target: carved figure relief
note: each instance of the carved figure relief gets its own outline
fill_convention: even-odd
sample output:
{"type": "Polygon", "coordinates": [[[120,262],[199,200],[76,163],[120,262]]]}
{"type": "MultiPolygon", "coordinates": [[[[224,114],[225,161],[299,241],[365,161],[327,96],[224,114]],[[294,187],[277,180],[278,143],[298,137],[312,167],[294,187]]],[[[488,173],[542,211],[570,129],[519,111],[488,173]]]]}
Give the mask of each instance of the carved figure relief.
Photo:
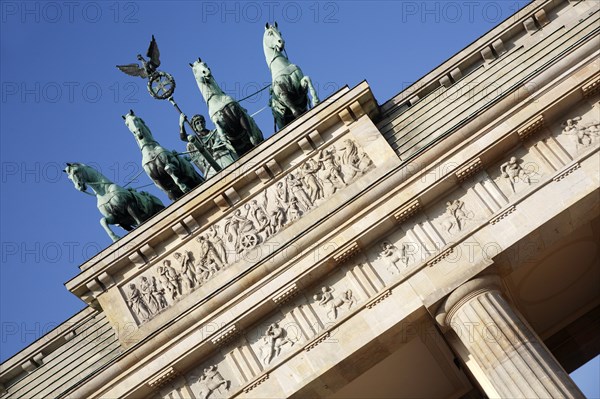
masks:
{"type": "Polygon", "coordinates": [[[342,142],[341,150],[343,151],[341,158],[343,174],[348,178],[352,179],[363,174],[372,164],[371,159],[363,152],[359,150],[357,146],[352,140],[347,139],[342,142]]]}
{"type": "Polygon", "coordinates": [[[396,264],[400,261],[403,265],[403,269],[407,267],[409,260],[409,256],[407,253],[407,247],[404,243],[400,249],[388,241],[383,241],[381,244],[381,248],[382,250],[379,255],[378,259],[382,260],[386,262],[388,271],[392,274],[399,274],[400,270],[396,264]]]}
{"type": "Polygon", "coordinates": [[[515,190],[515,185],[520,182],[524,182],[530,185],[531,181],[529,174],[521,165],[523,161],[519,160],[515,157],[511,157],[509,160],[501,165],[500,169],[502,177],[507,179],[514,194],[515,190]]]}
{"type": "MultiPolygon", "coordinates": [[[[140,294],[143,305],[137,305],[136,299],[126,299],[132,303],[132,309],[140,321],[144,322],[173,303],[205,284],[228,265],[236,262],[239,255],[263,243],[317,207],[338,190],[347,186],[374,167],[373,162],[352,140],[346,139],[339,144],[321,150],[318,154],[302,163],[293,171],[240,206],[219,222],[213,224],[196,236],[195,245],[191,250],[184,248],[175,252],[172,259],[166,259],[154,269],[137,278],[133,283],[141,289],[140,294]]],[[[354,301],[351,291],[347,291],[339,298],[328,303],[329,293],[324,291],[323,304],[331,308],[330,312],[335,319],[337,313],[337,302],[348,303],[350,307],[354,301]]],[[[124,296],[129,297],[128,290],[124,287],[124,296]]]]}
{"type": "Polygon", "coordinates": [[[335,320],[338,315],[338,309],[345,304],[347,305],[347,309],[350,309],[355,302],[353,295],[352,290],[349,289],[343,292],[340,296],[336,297],[333,296],[334,288],[327,286],[323,286],[320,293],[314,295],[313,299],[318,302],[319,305],[327,308],[327,317],[331,320],[335,320]]]}
{"type": "Polygon", "coordinates": [[[179,252],[175,252],[173,256],[177,262],[178,261],[180,265],[179,274],[182,281],[185,287],[185,292],[190,292],[198,283],[194,269],[193,254],[189,251],[184,251],[183,255],[179,252]]]}
{"type": "Polygon", "coordinates": [[[167,307],[168,303],[165,297],[165,290],[160,284],[155,276],[153,276],[150,283],[150,292],[156,301],[158,305],[157,312],[167,307]]]}
{"type": "Polygon", "coordinates": [[[254,223],[254,225],[258,227],[258,231],[262,231],[268,223],[268,217],[265,208],[266,204],[259,204],[257,200],[252,200],[243,207],[248,210],[250,217],[254,223]]]}
{"type": "Polygon", "coordinates": [[[164,260],[162,265],[158,265],[157,272],[162,283],[166,288],[169,292],[172,300],[176,299],[176,298],[182,294],[181,285],[181,279],[178,273],[170,266],[171,264],[170,260],[164,260]]]}
{"type": "Polygon", "coordinates": [[[141,279],[140,288],[142,295],[142,299],[146,304],[151,313],[155,313],[159,311],[166,306],[166,301],[163,293],[158,289],[157,283],[155,279],[151,282],[147,277],[143,276],[141,279]]]}
{"type": "Polygon", "coordinates": [[[199,254],[195,269],[200,273],[201,278],[201,282],[205,282],[216,273],[224,267],[220,257],[215,247],[211,241],[207,239],[204,235],[200,235],[195,239],[199,244],[199,254]]]}
{"type": "Polygon", "coordinates": [[[314,159],[308,159],[303,165],[301,169],[302,173],[302,177],[303,181],[306,186],[311,203],[315,204],[315,201],[322,199],[324,195],[323,190],[322,184],[320,180],[317,176],[317,172],[319,171],[319,167],[317,163],[314,159]]]}
{"type": "Polygon", "coordinates": [[[600,123],[596,121],[582,125],[578,123],[583,119],[579,116],[567,120],[560,125],[563,127],[563,133],[572,136],[578,146],[587,147],[591,145],[600,135],[600,123]]]}
{"type": "Polygon", "coordinates": [[[304,183],[300,180],[295,177],[293,173],[290,173],[287,177],[287,185],[292,196],[297,200],[298,204],[302,207],[305,212],[312,208],[313,203],[306,192],[304,188],[304,183]]]}
{"type": "Polygon", "coordinates": [[[473,218],[473,212],[466,209],[463,201],[459,200],[452,201],[448,201],[446,204],[446,211],[444,220],[442,222],[444,229],[449,233],[453,233],[461,231],[467,221],[473,218]]]}
{"type": "Polygon", "coordinates": [[[220,394],[223,394],[221,388],[228,393],[231,382],[225,379],[218,370],[217,365],[213,365],[204,369],[203,373],[196,377],[192,376],[190,378],[192,381],[194,394],[199,398],[205,399],[209,399],[212,393],[216,391],[220,394]]]}
{"type": "Polygon", "coordinates": [[[137,317],[143,321],[145,321],[150,318],[151,313],[145,301],[144,301],[142,292],[133,283],[128,286],[130,290],[128,294],[127,303],[128,305],[137,316],[137,317]]]}
{"type": "Polygon", "coordinates": [[[261,354],[261,359],[266,366],[276,357],[280,354],[283,346],[287,344],[291,347],[296,343],[289,338],[286,330],[278,325],[278,323],[272,323],[267,329],[262,337],[262,344],[260,348],[261,354]]]}
{"type": "Polygon", "coordinates": [[[317,160],[319,166],[324,172],[321,177],[327,184],[331,186],[331,194],[335,193],[339,189],[343,188],[346,184],[341,174],[341,169],[339,163],[339,158],[335,152],[335,148],[331,148],[327,149],[320,150],[317,160]]]}
{"type": "Polygon", "coordinates": [[[227,251],[224,243],[219,234],[219,225],[211,225],[208,230],[207,236],[208,240],[213,246],[217,252],[219,258],[224,264],[228,263],[227,255],[227,251]]]}
{"type": "Polygon", "coordinates": [[[254,222],[248,219],[249,211],[248,207],[246,214],[242,216],[242,211],[238,208],[231,216],[226,219],[225,228],[225,233],[227,237],[227,241],[234,244],[234,246],[236,253],[242,253],[244,250],[251,249],[259,243],[259,239],[254,222]]]}

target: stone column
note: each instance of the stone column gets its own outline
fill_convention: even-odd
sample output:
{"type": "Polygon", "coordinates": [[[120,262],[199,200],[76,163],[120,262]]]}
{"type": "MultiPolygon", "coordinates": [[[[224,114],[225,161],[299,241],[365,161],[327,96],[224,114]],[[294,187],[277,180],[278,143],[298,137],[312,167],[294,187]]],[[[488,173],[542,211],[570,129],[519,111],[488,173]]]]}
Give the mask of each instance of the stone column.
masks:
{"type": "Polygon", "coordinates": [[[490,382],[500,396],[506,398],[585,398],[582,393],[539,338],[518,313],[503,297],[500,291],[500,279],[495,276],[485,276],[470,281],[457,288],[438,309],[436,319],[441,326],[451,328],[479,365],[490,382]]]}

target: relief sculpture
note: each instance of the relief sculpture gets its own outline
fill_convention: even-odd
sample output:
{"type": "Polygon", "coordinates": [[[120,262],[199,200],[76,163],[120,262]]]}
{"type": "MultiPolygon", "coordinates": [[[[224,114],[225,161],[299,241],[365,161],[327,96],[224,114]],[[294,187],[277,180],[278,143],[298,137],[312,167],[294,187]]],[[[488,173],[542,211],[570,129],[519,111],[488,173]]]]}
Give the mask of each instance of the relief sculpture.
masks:
{"type": "Polygon", "coordinates": [[[327,317],[331,320],[337,319],[338,313],[338,309],[344,305],[346,305],[349,310],[355,302],[353,295],[352,290],[349,289],[345,291],[337,297],[333,296],[334,288],[328,286],[322,287],[322,288],[320,293],[314,295],[313,299],[318,302],[319,305],[327,308],[327,317]]]}
{"type": "Polygon", "coordinates": [[[180,265],[179,271],[179,275],[184,284],[186,292],[191,292],[198,282],[194,269],[193,254],[189,251],[184,251],[183,255],[179,252],[175,252],[173,256],[180,265]]]}
{"type": "Polygon", "coordinates": [[[276,357],[280,354],[283,346],[287,344],[291,347],[296,343],[289,338],[286,330],[278,325],[278,323],[271,323],[263,335],[260,349],[261,353],[261,359],[266,366],[276,357]]]}
{"type": "Polygon", "coordinates": [[[212,393],[216,391],[220,394],[223,394],[221,388],[228,393],[231,382],[225,379],[218,370],[217,365],[213,365],[204,369],[203,373],[197,376],[191,376],[190,378],[193,385],[192,387],[195,395],[199,398],[204,399],[209,399],[212,393]]]}
{"type": "Polygon", "coordinates": [[[127,304],[138,317],[140,319],[143,321],[147,320],[150,316],[150,311],[146,303],[143,298],[141,291],[133,283],[129,285],[130,292],[129,290],[127,301],[127,304]]]}
{"type": "Polygon", "coordinates": [[[182,294],[180,281],[181,279],[178,273],[170,266],[171,262],[168,260],[164,260],[162,265],[158,266],[157,272],[161,281],[164,285],[169,293],[172,300],[176,299],[176,298],[182,294]]]}
{"type": "Polygon", "coordinates": [[[520,182],[524,182],[530,185],[531,181],[529,173],[522,167],[522,160],[519,160],[515,157],[511,157],[509,160],[501,165],[500,169],[502,177],[506,179],[509,183],[513,193],[517,192],[516,191],[514,186],[520,182]]]}
{"type": "Polygon", "coordinates": [[[561,124],[564,133],[572,136],[578,146],[585,147],[589,147],[600,135],[600,124],[596,121],[586,124],[582,124],[578,123],[583,119],[579,116],[567,120],[561,124]]]}
{"type": "Polygon", "coordinates": [[[467,221],[473,218],[473,212],[466,209],[463,201],[459,200],[452,201],[448,201],[446,205],[445,219],[441,222],[447,233],[453,233],[461,231],[467,221]]]}
{"type": "MultiPolygon", "coordinates": [[[[178,250],[156,267],[149,270],[132,282],[133,286],[139,288],[124,287],[123,291],[130,308],[140,323],[146,322],[167,307],[205,284],[221,271],[239,260],[245,252],[263,243],[316,208],[337,191],[349,185],[374,167],[372,160],[353,140],[346,139],[337,144],[321,150],[314,156],[307,159],[276,182],[233,210],[228,216],[196,235],[192,245],[178,250]]],[[[321,300],[323,306],[328,306],[333,318],[337,317],[338,302],[353,304],[352,291],[346,292],[339,298],[333,300],[329,291],[324,291],[321,300]]]]}
{"type": "Polygon", "coordinates": [[[390,274],[399,274],[400,270],[397,265],[398,261],[402,263],[404,268],[408,267],[409,257],[407,254],[407,248],[405,244],[402,245],[400,249],[388,241],[381,242],[381,248],[382,250],[379,254],[378,259],[385,261],[387,264],[387,268],[390,274]]]}

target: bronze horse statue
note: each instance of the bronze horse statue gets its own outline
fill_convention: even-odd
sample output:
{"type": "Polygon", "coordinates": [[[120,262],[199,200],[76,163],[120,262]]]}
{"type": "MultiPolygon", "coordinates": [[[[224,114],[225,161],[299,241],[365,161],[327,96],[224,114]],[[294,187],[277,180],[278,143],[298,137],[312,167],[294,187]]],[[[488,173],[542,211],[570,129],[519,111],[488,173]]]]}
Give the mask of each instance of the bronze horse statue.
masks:
{"type": "Polygon", "coordinates": [[[126,125],[133,134],[142,153],[142,165],[145,171],[158,187],[166,193],[171,200],[176,200],[204,181],[187,158],[177,155],[177,151],[170,151],[160,146],[158,142],[154,139],[150,130],[143,120],[134,114],[133,110],[130,110],[128,114],[122,116],[126,125]]]}
{"type": "Polygon", "coordinates": [[[215,80],[209,67],[199,57],[191,66],[200,91],[208,106],[209,117],[216,127],[217,133],[221,139],[230,142],[238,156],[242,155],[264,140],[263,135],[253,119],[239,103],[230,96],[224,93],[215,80]]]}
{"type": "Polygon", "coordinates": [[[308,110],[308,92],[310,92],[313,107],[319,103],[319,99],[310,78],[304,75],[299,67],[291,63],[285,53],[285,42],[281,34],[275,21],[274,25],[266,24],[263,39],[263,49],[267,64],[271,72],[272,78],[270,106],[278,129],[282,128],[289,123],[308,110]]]}
{"type": "Polygon", "coordinates": [[[112,182],[95,169],[82,163],[68,163],[64,171],[72,182],[77,190],[87,193],[88,186],[92,189],[97,199],[97,207],[103,216],[100,223],[112,240],[116,241],[120,238],[110,229],[109,225],[118,225],[128,231],[139,225],[164,208],[162,202],[156,197],[144,191],[138,192],[130,187],[126,189],[112,182]]]}

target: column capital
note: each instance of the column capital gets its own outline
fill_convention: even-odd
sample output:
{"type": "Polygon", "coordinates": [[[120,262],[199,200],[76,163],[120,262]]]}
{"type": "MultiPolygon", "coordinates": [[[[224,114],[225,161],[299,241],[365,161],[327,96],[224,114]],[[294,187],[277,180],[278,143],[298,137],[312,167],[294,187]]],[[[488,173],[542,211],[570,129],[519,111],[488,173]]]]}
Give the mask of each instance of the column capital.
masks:
{"type": "Polygon", "coordinates": [[[439,325],[443,327],[449,327],[453,316],[459,308],[475,297],[483,293],[493,291],[498,291],[502,292],[502,284],[499,276],[491,274],[477,277],[464,283],[455,289],[442,303],[439,307],[436,313],[435,318],[439,325]]]}

